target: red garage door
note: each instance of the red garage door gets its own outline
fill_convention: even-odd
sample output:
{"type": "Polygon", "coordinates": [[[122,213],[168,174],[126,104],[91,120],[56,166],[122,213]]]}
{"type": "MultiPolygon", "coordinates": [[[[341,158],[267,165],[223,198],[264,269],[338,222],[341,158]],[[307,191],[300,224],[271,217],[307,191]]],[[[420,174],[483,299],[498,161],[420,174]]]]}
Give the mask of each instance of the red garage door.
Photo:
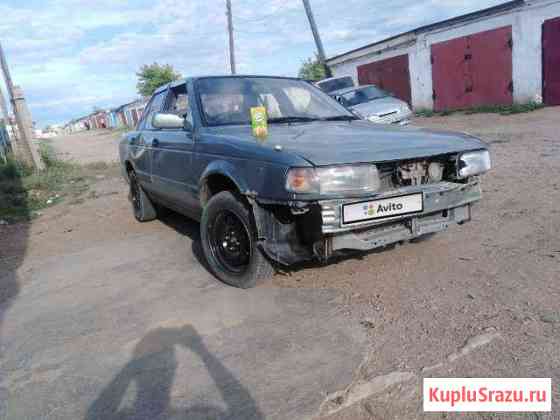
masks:
{"type": "Polygon", "coordinates": [[[411,103],[411,93],[408,55],[403,55],[383,60],[382,60],[359,66],[357,67],[358,74],[358,78],[360,85],[369,84],[373,84],[392,93],[406,102],[411,103]]]}
{"type": "Polygon", "coordinates": [[[543,37],[543,96],[545,104],[550,105],[560,105],[560,17],[546,21],[544,22],[542,35],[543,37]]]}
{"type": "Polygon", "coordinates": [[[436,111],[451,109],[468,108],[484,105],[509,105],[513,103],[512,63],[512,30],[510,26],[484,32],[439,43],[432,45],[432,73],[434,92],[434,107],[436,111]]]}

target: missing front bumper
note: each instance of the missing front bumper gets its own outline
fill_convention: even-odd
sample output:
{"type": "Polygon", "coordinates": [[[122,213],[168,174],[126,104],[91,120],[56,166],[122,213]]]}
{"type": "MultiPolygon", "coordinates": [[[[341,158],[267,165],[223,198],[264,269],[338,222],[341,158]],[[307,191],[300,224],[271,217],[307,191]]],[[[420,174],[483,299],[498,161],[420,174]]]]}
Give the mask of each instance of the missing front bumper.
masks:
{"type": "Polygon", "coordinates": [[[462,206],[433,214],[420,216],[381,225],[331,236],[325,239],[325,248],[327,251],[327,256],[337,251],[344,250],[357,250],[366,251],[387,246],[392,244],[417,238],[427,234],[435,233],[443,231],[454,224],[461,224],[471,220],[471,204],[462,206]]]}
{"type": "Polygon", "coordinates": [[[262,204],[253,199],[248,199],[252,206],[258,233],[259,246],[269,258],[283,265],[290,265],[315,258],[326,260],[339,250],[359,250],[366,251],[429,234],[443,231],[453,224],[459,224],[469,221],[471,217],[471,205],[481,199],[481,188],[477,179],[465,184],[445,182],[437,184],[402,188],[398,190],[375,195],[372,199],[376,200],[406,194],[423,193],[424,211],[413,216],[405,215],[382,221],[376,220],[347,224],[342,223],[341,212],[344,205],[357,203],[365,198],[321,201],[309,204],[296,212],[289,206],[278,204],[262,204]]]}
{"type": "MultiPolygon", "coordinates": [[[[368,199],[379,200],[421,193],[423,194],[423,212],[414,217],[421,217],[442,212],[477,202],[482,198],[481,186],[478,179],[474,179],[470,182],[464,184],[448,182],[401,188],[397,190],[389,191],[370,197],[352,200],[348,199],[320,201],[322,217],[322,234],[336,234],[351,231],[355,231],[362,228],[386,225],[387,221],[371,219],[361,222],[344,224],[342,218],[342,208],[346,205],[362,202],[368,199]]],[[[392,222],[409,219],[411,216],[404,215],[393,218],[392,222]]]]}

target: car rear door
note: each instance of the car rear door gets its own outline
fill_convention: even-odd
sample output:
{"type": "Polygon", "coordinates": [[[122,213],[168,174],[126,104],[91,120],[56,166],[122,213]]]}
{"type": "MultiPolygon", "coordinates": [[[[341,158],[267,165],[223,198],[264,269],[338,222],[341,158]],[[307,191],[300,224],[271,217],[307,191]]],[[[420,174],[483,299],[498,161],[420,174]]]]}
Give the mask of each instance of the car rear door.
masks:
{"type": "Polygon", "coordinates": [[[167,91],[165,90],[154,95],[144,110],[143,117],[137,127],[137,131],[130,134],[131,142],[130,146],[131,154],[131,158],[138,178],[143,187],[151,192],[154,187],[152,183],[152,161],[151,157],[152,151],[153,132],[154,130],[151,125],[151,121],[154,114],[160,110],[166,97],[167,91]]]}
{"type": "Polygon", "coordinates": [[[170,129],[161,129],[153,132],[152,147],[152,181],[161,201],[167,203],[170,207],[190,213],[195,212],[199,206],[196,197],[197,184],[194,179],[192,164],[194,143],[192,125],[193,127],[192,111],[190,106],[186,83],[169,88],[169,93],[162,110],[163,113],[171,113],[179,115],[188,121],[190,128],[170,129]]]}

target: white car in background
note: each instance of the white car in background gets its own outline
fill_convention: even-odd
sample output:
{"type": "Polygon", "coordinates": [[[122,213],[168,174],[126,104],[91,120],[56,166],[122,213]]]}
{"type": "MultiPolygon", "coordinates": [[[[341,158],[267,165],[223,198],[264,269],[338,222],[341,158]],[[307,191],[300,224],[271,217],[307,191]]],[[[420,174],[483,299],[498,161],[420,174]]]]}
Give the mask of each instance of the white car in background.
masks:
{"type": "Polygon", "coordinates": [[[330,95],[353,112],[359,117],[374,123],[387,124],[397,124],[404,125],[409,123],[409,120],[412,115],[412,111],[407,103],[393,96],[388,92],[381,89],[374,85],[363,85],[365,86],[354,87],[336,90],[329,93],[330,95]]]}
{"type": "Polygon", "coordinates": [[[355,87],[355,84],[353,78],[349,76],[344,76],[342,77],[333,77],[321,80],[314,84],[326,93],[329,94],[334,91],[355,87]]]}

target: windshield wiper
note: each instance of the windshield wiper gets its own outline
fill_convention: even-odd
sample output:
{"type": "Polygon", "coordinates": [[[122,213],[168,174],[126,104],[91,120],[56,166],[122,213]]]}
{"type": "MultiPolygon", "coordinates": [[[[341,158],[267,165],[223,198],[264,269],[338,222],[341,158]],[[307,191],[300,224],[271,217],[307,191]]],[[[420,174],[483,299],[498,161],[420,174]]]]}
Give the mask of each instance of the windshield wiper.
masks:
{"type": "Polygon", "coordinates": [[[316,121],[320,120],[317,118],[307,117],[289,116],[285,116],[287,117],[282,117],[272,118],[268,119],[268,123],[286,123],[305,122],[309,122],[316,121]]]}
{"type": "Polygon", "coordinates": [[[351,115],[337,115],[339,116],[335,116],[323,118],[322,117],[321,121],[348,121],[360,119],[358,117],[351,115]]]}

